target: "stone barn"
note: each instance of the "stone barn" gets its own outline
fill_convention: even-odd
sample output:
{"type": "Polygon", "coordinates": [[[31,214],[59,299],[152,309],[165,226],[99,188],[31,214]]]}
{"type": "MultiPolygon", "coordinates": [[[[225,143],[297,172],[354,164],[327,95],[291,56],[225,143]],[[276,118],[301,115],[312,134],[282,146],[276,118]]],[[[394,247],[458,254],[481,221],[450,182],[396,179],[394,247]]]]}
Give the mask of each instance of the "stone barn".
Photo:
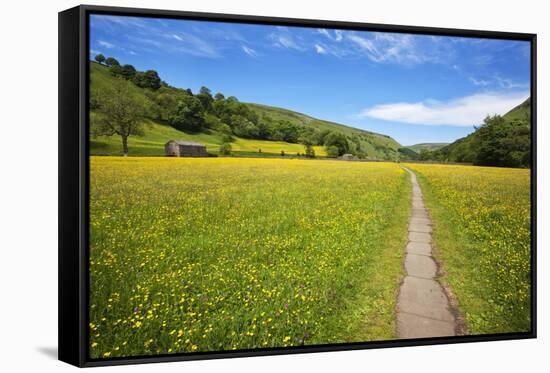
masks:
{"type": "Polygon", "coordinates": [[[208,154],[206,150],[206,146],[202,144],[194,142],[189,141],[175,140],[169,140],[165,145],[165,150],[166,156],[179,157],[208,157],[208,154]]]}

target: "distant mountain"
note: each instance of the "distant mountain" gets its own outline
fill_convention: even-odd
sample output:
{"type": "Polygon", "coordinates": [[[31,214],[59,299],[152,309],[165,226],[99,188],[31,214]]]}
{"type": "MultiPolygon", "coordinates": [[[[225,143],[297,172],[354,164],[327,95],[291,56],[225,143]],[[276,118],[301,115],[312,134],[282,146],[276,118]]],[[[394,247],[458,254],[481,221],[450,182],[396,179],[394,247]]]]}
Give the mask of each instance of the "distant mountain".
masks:
{"type": "Polygon", "coordinates": [[[510,167],[529,167],[531,155],[530,150],[531,101],[529,97],[528,99],[502,116],[495,116],[490,118],[473,133],[433,152],[432,159],[455,162],[465,162],[480,165],[510,167]]]}

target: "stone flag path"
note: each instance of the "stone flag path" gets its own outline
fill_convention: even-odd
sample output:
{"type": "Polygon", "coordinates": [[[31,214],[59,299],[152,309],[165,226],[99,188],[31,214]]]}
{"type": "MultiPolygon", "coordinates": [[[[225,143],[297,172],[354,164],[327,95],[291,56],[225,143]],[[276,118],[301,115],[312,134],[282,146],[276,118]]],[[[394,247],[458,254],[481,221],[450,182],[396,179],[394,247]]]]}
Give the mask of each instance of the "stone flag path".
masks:
{"type": "Polygon", "coordinates": [[[422,193],[415,174],[411,170],[404,168],[410,175],[413,189],[412,202],[412,213],[408,228],[408,240],[404,265],[406,273],[400,288],[397,309],[397,333],[400,338],[417,338],[447,336],[456,336],[457,323],[449,301],[444,290],[436,278],[438,270],[437,265],[432,255],[432,227],[430,218],[423,202],[422,193]]]}

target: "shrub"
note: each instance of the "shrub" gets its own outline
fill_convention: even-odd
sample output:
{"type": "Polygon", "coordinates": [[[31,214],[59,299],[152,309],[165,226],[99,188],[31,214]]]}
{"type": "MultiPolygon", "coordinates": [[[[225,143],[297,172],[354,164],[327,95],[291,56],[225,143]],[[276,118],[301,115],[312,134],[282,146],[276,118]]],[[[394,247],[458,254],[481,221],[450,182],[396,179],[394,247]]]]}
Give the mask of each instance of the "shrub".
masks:
{"type": "Polygon", "coordinates": [[[339,149],[338,147],[333,145],[334,146],[327,146],[326,149],[327,157],[332,158],[337,158],[339,155],[339,149]]]}
{"type": "Polygon", "coordinates": [[[219,151],[220,155],[231,155],[232,147],[230,143],[225,142],[221,144],[219,151]]]}

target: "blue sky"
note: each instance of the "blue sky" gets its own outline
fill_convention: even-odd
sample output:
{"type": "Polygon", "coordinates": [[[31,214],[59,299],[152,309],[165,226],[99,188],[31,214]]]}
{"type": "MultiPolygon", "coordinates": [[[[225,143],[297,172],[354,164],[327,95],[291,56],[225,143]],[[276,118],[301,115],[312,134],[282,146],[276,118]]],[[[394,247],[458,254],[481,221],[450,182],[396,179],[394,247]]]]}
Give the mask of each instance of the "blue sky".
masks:
{"type": "Polygon", "coordinates": [[[451,142],[473,131],[473,126],[480,124],[487,114],[503,114],[527,98],[530,90],[530,69],[529,42],[496,40],[308,28],[94,15],[90,24],[90,56],[100,53],[117,58],[123,64],[132,64],[139,70],[156,69],[163,80],[176,87],[191,88],[195,93],[203,85],[215,92],[222,92],[226,97],[232,95],[244,102],[253,102],[282,107],[317,117],[389,135],[404,145],[426,142],[451,142]]]}

